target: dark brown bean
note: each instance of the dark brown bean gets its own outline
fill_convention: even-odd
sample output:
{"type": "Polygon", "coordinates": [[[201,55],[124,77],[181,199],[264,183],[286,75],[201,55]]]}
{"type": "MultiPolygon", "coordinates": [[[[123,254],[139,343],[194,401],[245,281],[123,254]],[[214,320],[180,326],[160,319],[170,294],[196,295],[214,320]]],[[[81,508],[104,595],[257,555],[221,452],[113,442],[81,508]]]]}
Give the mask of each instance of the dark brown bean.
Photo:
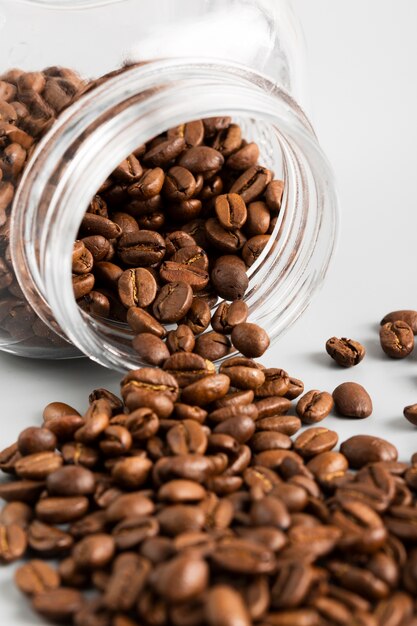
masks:
{"type": "Polygon", "coordinates": [[[345,338],[331,337],[326,343],[326,351],[334,360],[337,364],[343,367],[351,367],[356,365],[362,361],[365,355],[365,348],[358,342],[345,338]]]}
{"type": "Polygon", "coordinates": [[[359,468],[369,463],[396,461],[398,457],[398,452],[394,445],[383,439],[374,436],[366,435],[357,435],[350,438],[341,444],[341,451],[349,461],[349,465],[353,468],[359,468]]]}
{"type": "Polygon", "coordinates": [[[412,351],[414,347],[414,336],[412,328],[405,321],[396,321],[394,322],[388,322],[380,327],[380,341],[382,349],[389,357],[399,359],[408,356],[412,351]]]}
{"type": "Polygon", "coordinates": [[[231,346],[230,340],[223,334],[212,331],[201,335],[196,339],[195,344],[194,351],[204,358],[213,361],[223,358],[230,352],[231,346]]]}
{"type": "Polygon", "coordinates": [[[270,344],[270,340],[266,331],[256,324],[244,322],[235,326],[232,331],[231,338],[233,345],[245,356],[249,358],[256,358],[262,356],[268,348],[270,344]]]}
{"type": "Polygon", "coordinates": [[[165,338],[166,334],[166,330],[149,312],[137,307],[131,307],[127,313],[127,322],[134,332],[138,334],[143,333],[150,333],[160,338],[165,338]]]}
{"type": "Polygon", "coordinates": [[[193,297],[190,285],[184,282],[173,282],[164,286],[160,291],[153,305],[153,312],[156,318],[162,322],[176,322],[180,320],[186,315],[192,304],[193,297]]]}
{"type": "Polygon", "coordinates": [[[224,162],[224,158],[221,153],[214,149],[207,146],[196,146],[187,150],[183,153],[178,161],[178,164],[196,174],[215,171],[221,168],[224,162]]]}
{"type": "Polygon", "coordinates": [[[34,596],[32,605],[35,611],[45,618],[49,620],[61,622],[66,622],[72,618],[82,607],[84,602],[81,592],[76,589],[61,587],[56,589],[45,591],[34,596]]]}
{"type": "Polygon", "coordinates": [[[249,282],[247,277],[245,264],[239,257],[232,255],[226,255],[218,258],[215,263],[211,275],[211,280],[216,291],[220,297],[233,301],[242,299],[248,287],[249,282]]]}
{"type": "Polygon", "coordinates": [[[143,308],[149,306],[155,299],[157,291],[157,284],[152,274],[145,268],[128,269],[122,273],[118,281],[118,292],[121,301],[126,308],[135,307],[139,307],[143,308]]]}
{"type": "Polygon", "coordinates": [[[205,614],[207,622],[210,626],[249,626],[252,622],[248,609],[241,594],[236,591],[232,586],[218,584],[214,586],[209,590],[205,607],[205,614]]]}
{"type": "Polygon", "coordinates": [[[417,425],[417,404],[413,404],[406,407],[405,407],[403,412],[404,416],[411,424],[416,425],[417,425]]]}
{"type": "Polygon", "coordinates": [[[164,342],[158,337],[150,333],[141,333],[135,336],[132,343],[134,349],[142,360],[146,363],[157,366],[162,365],[170,355],[168,348],[164,342]]]}
{"type": "Polygon", "coordinates": [[[344,417],[365,418],[371,415],[373,410],[371,398],[365,389],[357,383],[350,382],[340,384],[333,392],[333,398],[337,412],[344,417]]]}
{"type": "Polygon", "coordinates": [[[30,427],[22,431],[19,436],[17,441],[19,452],[23,455],[28,455],[39,452],[54,451],[57,445],[57,438],[48,428],[30,427]]]}
{"type": "Polygon", "coordinates": [[[258,235],[253,237],[247,241],[243,247],[242,252],[242,257],[248,267],[252,266],[262,254],[265,248],[268,244],[270,240],[270,234],[266,235],[258,235]]]}

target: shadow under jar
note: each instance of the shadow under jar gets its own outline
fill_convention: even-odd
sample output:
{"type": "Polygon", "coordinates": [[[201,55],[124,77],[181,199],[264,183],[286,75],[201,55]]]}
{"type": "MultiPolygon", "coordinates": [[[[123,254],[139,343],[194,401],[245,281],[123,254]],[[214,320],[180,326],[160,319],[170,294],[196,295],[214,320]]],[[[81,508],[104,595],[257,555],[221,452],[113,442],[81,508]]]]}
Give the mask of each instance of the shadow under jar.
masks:
{"type": "Polygon", "coordinates": [[[331,169],[297,100],[302,99],[302,43],[297,34],[297,24],[287,2],[235,0],[227,4],[213,0],[176,1],[160,0],[151,3],[129,0],[98,1],[4,0],[0,14],[0,349],[24,356],[66,358],[84,354],[106,366],[123,371],[142,365],[132,346],[133,331],[123,322],[87,314],[75,302],[72,275],[72,251],[83,218],[92,198],[125,157],[157,135],[188,121],[228,115],[241,126],[245,140],[257,142],[260,152],[259,162],[285,183],[280,212],[266,249],[248,270],[249,286],[243,298],[249,307],[249,321],[261,325],[275,341],[302,314],[324,277],[333,251],[337,226],[337,203],[331,169]],[[18,19],[24,10],[25,20],[18,19]]]}

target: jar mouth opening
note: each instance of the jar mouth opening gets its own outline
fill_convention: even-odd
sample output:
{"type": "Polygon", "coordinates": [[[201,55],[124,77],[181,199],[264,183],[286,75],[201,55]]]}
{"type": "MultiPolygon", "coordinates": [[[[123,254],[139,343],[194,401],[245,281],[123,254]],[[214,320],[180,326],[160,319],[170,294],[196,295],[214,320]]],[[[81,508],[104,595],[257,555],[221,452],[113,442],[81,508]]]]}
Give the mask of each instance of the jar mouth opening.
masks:
{"type": "Polygon", "coordinates": [[[185,63],[182,59],[150,63],[142,67],[131,68],[85,96],[68,110],[40,144],[26,172],[15,201],[12,236],[17,248],[19,240],[24,244],[15,259],[20,281],[30,302],[46,322],[52,313],[70,340],[93,360],[122,371],[142,365],[130,345],[132,334],[127,327],[91,317],[79,309],[72,292],[71,267],[72,246],[86,208],[100,185],[123,159],[139,145],[169,128],[193,119],[225,115],[238,119],[256,120],[256,129],[266,143],[274,136],[273,149],[281,154],[286,184],[282,210],[271,239],[279,242],[279,246],[271,244],[248,272],[250,283],[245,299],[250,309],[250,320],[265,327],[272,340],[285,331],[307,306],[312,290],[323,278],[333,249],[336,222],[334,197],[329,197],[329,210],[332,216],[326,233],[328,240],[316,271],[306,271],[318,234],[324,235],[320,225],[321,216],[308,206],[307,179],[294,141],[299,141],[319,159],[326,186],[331,176],[328,166],[304,117],[290,97],[261,76],[238,66],[207,62],[185,63]],[[36,286],[36,293],[25,284],[28,274],[36,286]],[[39,239],[35,230],[36,218],[43,223],[39,239]],[[310,209],[310,235],[305,238],[307,217],[310,209]]]}

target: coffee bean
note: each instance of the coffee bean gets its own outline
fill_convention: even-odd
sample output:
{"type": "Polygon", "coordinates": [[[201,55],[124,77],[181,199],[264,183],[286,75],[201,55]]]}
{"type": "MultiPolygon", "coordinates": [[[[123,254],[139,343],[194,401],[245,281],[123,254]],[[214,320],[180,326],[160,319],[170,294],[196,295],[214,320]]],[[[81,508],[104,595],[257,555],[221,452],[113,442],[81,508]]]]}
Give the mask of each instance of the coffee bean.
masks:
{"type": "Polygon", "coordinates": [[[32,605],[35,611],[45,618],[49,620],[61,622],[66,622],[72,618],[82,607],[84,601],[81,592],[76,589],[61,587],[56,589],[48,590],[34,596],[32,605]]]}
{"type": "Polygon", "coordinates": [[[242,255],[243,259],[248,267],[251,267],[257,260],[261,255],[268,244],[270,240],[270,235],[257,235],[248,240],[243,247],[242,251],[242,255]]]}
{"type": "Polygon", "coordinates": [[[318,427],[312,428],[305,431],[297,437],[294,443],[294,450],[306,458],[332,450],[337,445],[338,439],[337,433],[326,428],[318,427]]]}
{"type": "Polygon", "coordinates": [[[218,584],[214,586],[209,590],[205,608],[205,612],[207,623],[211,626],[217,626],[221,624],[223,626],[249,626],[252,622],[246,605],[242,596],[231,586],[218,584]]]}
{"type": "Polygon", "coordinates": [[[54,451],[57,445],[57,438],[50,429],[34,427],[29,427],[20,433],[18,440],[18,446],[19,452],[23,455],[28,455],[39,452],[54,451]]]}
{"type": "Polygon", "coordinates": [[[187,147],[191,147],[201,145],[204,139],[204,126],[202,120],[196,120],[179,126],[169,130],[167,134],[168,138],[175,137],[183,137],[185,141],[187,147]]]}
{"type": "Polygon", "coordinates": [[[380,340],[383,351],[392,358],[403,358],[409,355],[412,351],[414,347],[414,337],[412,328],[405,321],[396,321],[394,322],[388,322],[380,327],[380,340]]]}
{"type": "Polygon", "coordinates": [[[112,471],[112,475],[116,482],[126,489],[133,489],[139,487],[145,483],[149,472],[152,466],[150,459],[139,457],[128,457],[122,460],[117,461],[112,471]]]}
{"type": "Polygon", "coordinates": [[[22,557],[26,550],[27,544],[27,536],[25,530],[20,526],[15,524],[5,525],[0,523],[0,562],[6,563],[14,561],[22,557]]]}
{"type": "Polygon", "coordinates": [[[238,150],[227,159],[226,163],[227,167],[233,170],[237,170],[241,171],[246,170],[256,165],[259,157],[259,150],[258,145],[252,142],[245,145],[238,150]]]}
{"type": "Polygon", "coordinates": [[[158,195],[161,191],[164,183],[165,175],[164,171],[159,167],[154,167],[156,168],[146,170],[137,182],[133,183],[128,189],[128,194],[132,197],[139,200],[146,200],[158,195]]]}
{"type": "Polygon", "coordinates": [[[230,379],[231,385],[239,389],[256,389],[262,385],[265,381],[265,375],[262,369],[259,368],[257,363],[245,357],[234,357],[223,362],[219,371],[227,375],[230,379]]]}
{"type": "Polygon", "coordinates": [[[34,559],[25,564],[15,571],[15,583],[21,592],[31,596],[37,594],[56,589],[60,586],[60,578],[56,570],[47,564],[40,560],[34,559]]]}
{"type": "Polygon", "coordinates": [[[72,552],[72,556],[77,567],[83,570],[99,569],[107,565],[114,555],[115,547],[114,539],[109,535],[103,533],[90,535],[84,538],[75,545],[72,552]]]}
{"type": "Polygon", "coordinates": [[[151,333],[140,333],[134,337],[132,344],[134,349],[142,360],[146,363],[153,365],[159,366],[163,364],[165,360],[169,357],[170,353],[165,343],[158,337],[151,333]]]}
{"type": "Polygon", "coordinates": [[[272,180],[267,186],[265,193],[265,197],[266,203],[269,209],[277,214],[280,211],[281,207],[283,193],[285,185],[284,181],[278,180],[272,180]]]}
{"type": "Polygon", "coordinates": [[[356,468],[361,467],[366,464],[381,461],[396,461],[398,457],[397,449],[389,442],[377,437],[366,435],[356,435],[343,442],[341,446],[341,451],[347,458],[351,467],[356,468]]]}
{"type": "Polygon", "coordinates": [[[5,505],[0,513],[0,524],[5,526],[14,525],[20,526],[22,528],[26,530],[33,516],[33,512],[30,506],[22,502],[12,502],[5,505]]]}
{"type": "Polygon", "coordinates": [[[417,334],[417,311],[411,310],[400,310],[391,312],[384,316],[381,322],[381,326],[382,326],[388,323],[394,323],[399,321],[407,323],[412,329],[414,334],[417,334]]]}
{"type": "Polygon", "coordinates": [[[232,231],[225,229],[217,218],[209,218],[205,223],[205,232],[209,243],[212,245],[218,250],[224,254],[231,254],[235,253],[243,248],[246,242],[246,239],[242,232],[238,229],[232,231]]]}
{"type": "Polygon", "coordinates": [[[323,452],[315,456],[307,463],[307,467],[314,475],[319,482],[323,485],[330,485],[332,481],[339,476],[344,474],[348,468],[348,460],[344,455],[338,452],[328,451],[327,452],[323,452]]]}
{"type": "Polygon", "coordinates": [[[126,425],[134,441],[140,441],[148,439],[157,433],[160,424],[158,416],[150,408],[140,408],[135,411],[131,412],[126,421],[126,425]]]}
{"type": "Polygon", "coordinates": [[[181,388],[189,385],[207,376],[215,373],[215,367],[213,363],[199,355],[182,352],[174,353],[164,364],[164,370],[172,374],[175,378],[181,388]]]}
{"type": "Polygon", "coordinates": [[[36,514],[39,519],[47,523],[56,524],[64,524],[80,518],[87,512],[89,506],[89,502],[87,498],[83,496],[74,496],[72,497],[47,497],[40,500],[36,506],[36,514]]]}
{"type": "Polygon", "coordinates": [[[24,480],[16,482],[0,483],[0,498],[8,502],[24,502],[30,503],[36,500],[44,488],[44,481],[24,480]]]}
{"type": "Polygon", "coordinates": [[[215,263],[211,275],[211,280],[216,291],[220,297],[233,301],[242,299],[248,287],[249,282],[247,277],[245,265],[239,257],[232,255],[226,255],[218,258],[215,263]]]}
{"type": "Polygon", "coordinates": [[[280,415],[276,416],[265,417],[257,420],[256,426],[257,430],[264,431],[262,430],[268,431],[279,432],[289,436],[293,435],[300,430],[302,425],[301,421],[298,417],[290,415],[280,415]]]}
{"type": "Polygon", "coordinates": [[[224,194],[216,197],[215,204],[215,209],[217,217],[222,227],[228,230],[237,230],[241,228],[246,221],[247,215],[247,211],[245,203],[241,197],[237,194],[224,194]]]}
{"type": "Polygon", "coordinates": [[[196,189],[196,181],[192,173],[184,167],[174,166],[167,173],[164,183],[163,192],[165,196],[171,200],[188,200],[194,196],[196,189]]]}
{"type": "Polygon", "coordinates": [[[417,425],[417,405],[413,404],[406,407],[405,407],[403,412],[404,416],[411,424],[416,425],[417,425]]]}
{"type": "Polygon", "coordinates": [[[67,496],[82,496],[92,494],[95,488],[95,481],[94,474],[88,469],[78,466],[64,466],[49,474],[47,478],[46,487],[50,495],[67,496]]]}
{"type": "Polygon", "coordinates": [[[105,605],[112,611],[130,611],[133,607],[148,580],[151,568],[151,563],[144,557],[128,552],[124,554],[121,554],[115,559],[111,576],[108,582],[104,598],[105,605]]]}
{"type": "Polygon", "coordinates": [[[277,416],[285,415],[289,410],[291,406],[291,402],[287,399],[279,396],[275,397],[271,396],[266,398],[262,400],[258,400],[255,404],[258,410],[259,419],[266,417],[277,416]]]}
{"type": "Polygon", "coordinates": [[[107,318],[109,317],[111,307],[109,299],[105,295],[98,291],[93,290],[89,294],[85,295],[82,299],[77,301],[78,306],[85,312],[90,315],[98,317],[107,318]]]}
{"type": "Polygon", "coordinates": [[[182,282],[173,282],[164,286],[160,291],[153,305],[153,313],[158,320],[165,323],[170,322],[176,322],[180,320],[186,315],[192,304],[192,290],[189,284],[182,282]]]}
{"type": "Polygon", "coordinates": [[[168,334],[167,340],[166,344],[171,354],[175,352],[192,352],[194,348],[195,344],[195,340],[193,332],[189,327],[184,324],[180,324],[175,330],[171,330],[168,334]]]}
{"type": "Polygon", "coordinates": [[[235,326],[232,331],[231,338],[234,347],[238,350],[245,356],[249,358],[256,358],[262,356],[269,346],[270,344],[270,340],[268,334],[258,325],[251,323],[244,322],[235,326]]]}
{"type": "Polygon", "coordinates": [[[52,472],[58,469],[62,465],[63,461],[62,456],[54,452],[48,451],[30,454],[20,459],[16,462],[15,469],[18,476],[31,480],[43,480],[52,472]]]}
{"type": "Polygon", "coordinates": [[[166,438],[169,449],[172,454],[183,455],[191,453],[204,454],[207,448],[207,436],[200,424],[194,420],[183,420],[182,422],[172,427],[168,432],[166,438]]]}
{"type": "Polygon", "coordinates": [[[263,370],[265,377],[265,382],[254,391],[257,398],[266,398],[272,396],[285,396],[288,392],[290,381],[288,375],[284,370],[276,368],[271,368],[263,370]]]}
{"type": "Polygon", "coordinates": [[[351,367],[356,365],[362,361],[365,355],[365,348],[359,343],[350,339],[342,338],[340,339],[333,337],[326,342],[326,351],[335,361],[339,365],[343,367],[351,367]]]}
{"type": "Polygon", "coordinates": [[[128,183],[131,183],[137,180],[141,177],[143,173],[143,169],[135,155],[131,154],[125,160],[121,162],[117,168],[116,167],[112,174],[115,179],[128,183]]]}
{"type": "Polygon", "coordinates": [[[209,417],[210,421],[217,423],[223,422],[228,419],[234,417],[241,417],[246,416],[250,418],[254,421],[257,419],[258,415],[257,410],[254,404],[240,405],[235,404],[223,407],[215,410],[209,413],[209,417]]]}
{"type": "Polygon", "coordinates": [[[232,186],[229,192],[239,194],[246,203],[256,200],[264,191],[271,178],[271,173],[266,168],[258,166],[253,166],[246,170],[236,181],[232,186]]]}
{"type": "Polygon", "coordinates": [[[211,558],[216,565],[224,570],[240,574],[254,574],[267,573],[273,571],[275,567],[275,559],[273,552],[261,545],[245,539],[240,539],[232,538],[221,540],[218,545],[218,550],[214,552],[211,558]]]}
{"type": "Polygon", "coordinates": [[[209,307],[208,303],[200,298],[194,297],[191,306],[183,320],[181,320],[183,324],[189,327],[194,336],[204,332],[208,327],[210,323],[211,317],[210,307],[209,307]]]}
{"type": "Polygon", "coordinates": [[[207,271],[197,266],[184,263],[180,263],[175,261],[164,261],[160,269],[160,273],[161,277],[165,282],[172,283],[182,282],[186,283],[192,287],[193,291],[197,292],[203,290],[207,285],[209,280],[209,276],[207,271]]]}
{"type": "Polygon", "coordinates": [[[230,340],[223,334],[212,331],[201,335],[196,339],[194,351],[204,358],[213,361],[225,357],[229,352],[231,348],[230,340]]]}
{"type": "Polygon", "coordinates": [[[224,162],[224,158],[221,153],[214,149],[207,146],[197,146],[190,148],[183,153],[178,161],[179,165],[189,170],[194,174],[197,174],[215,171],[219,170],[222,166],[224,162]]]}
{"type": "Polygon", "coordinates": [[[165,243],[163,237],[158,233],[147,229],[139,231],[135,234],[124,237],[123,241],[118,248],[118,254],[120,259],[127,265],[137,267],[148,267],[160,262],[164,258],[165,252],[165,243]]]}
{"type": "Polygon", "coordinates": [[[371,398],[365,389],[357,383],[348,382],[340,384],[333,392],[333,398],[337,412],[344,417],[363,418],[370,416],[373,410],[371,398]]]}
{"type": "Polygon", "coordinates": [[[257,453],[267,450],[282,449],[290,449],[292,446],[292,442],[288,435],[278,432],[265,430],[255,433],[251,439],[250,444],[252,450],[257,453]]]}
{"type": "Polygon", "coordinates": [[[183,137],[174,137],[161,142],[156,145],[144,154],[143,158],[143,162],[154,167],[163,166],[175,159],[183,152],[186,146],[185,141],[183,137]]]}
{"type": "Polygon", "coordinates": [[[131,307],[127,313],[127,322],[134,332],[138,334],[143,333],[150,333],[160,338],[165,338],[166,334],[165,327],[160,324],[149,312],[137,307],[131,307]]]}
{"type": "Polygon", "coordinates": [[[322,392],[315,390],[313,390],[308,392],[303,396],[300,399],[297,404],[297,413],[304,424],[311,424],[316,423],[324,419],[331,411],[334,404],[332,396],[326,392],[322,392]]]}
{"type": "Polygon", "coordinates": [[[184,402],[197,405],[198,406],[204,406],[225,396],[230,386],[230,381],[228,377],[223,374],[215,374],[208,376],[206,376],[184,388],[182,392],[182,398],[184,402]]]}
{"type": "Polygon", "coordinates": [[[80,225],[80,231],[83,237],[88,236],[94,236],[99,235],[109,240],[112,239],[116,239],[122,235],[122,229],[116,223],[105,217],[90,213],[86,213],[80,225]]]}
{"type": "Polygon", "coordinates": [[[157,289],[156,281],[151,273],[144,268],[129,269],[122,273],[118,281],[118,291],[120,299],[126,308],[135,307],[146,307],[150,305],[156,297],[157,289]]]}
{"type": "Polygon", "coordinates": [[[72,279],[74,295],[75,299],[78,300],[88,295],[94,287],[95,279],[94,275],[90,273],[82,275],[76,275],[74,274],[72,279]]]}

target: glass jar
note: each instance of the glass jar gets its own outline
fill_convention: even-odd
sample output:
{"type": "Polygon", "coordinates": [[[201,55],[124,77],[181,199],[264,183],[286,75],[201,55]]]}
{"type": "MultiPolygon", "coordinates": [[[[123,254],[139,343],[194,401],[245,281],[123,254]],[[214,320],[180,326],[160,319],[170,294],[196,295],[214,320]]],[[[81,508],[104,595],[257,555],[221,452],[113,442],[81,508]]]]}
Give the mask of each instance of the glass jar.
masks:
{"type": "Polygon", "coordinates": [[[261,324],[274,342],[304,311],[323,279],[333,251],[337,226],[337,202],[330,168],[310,124],[297,102],[305,102],[303,74],[303,43],[296,18],[286,0],[155,0],[151,3],[140,0],[3,0],[0,10],[0,121],[0,349],[24,356],[63,358],[84,354],[106,366],[125,371],[141,364],[131,346],[132,333],[126,324],[91,316],[79,307],[74,298],[71,270],[72,249],[82,218],[94,194],[119,163],[137,147],[158,134],[187,121],[218,116],[230,116],[243,127],[245,139],[258,142],[261,152],[260,161],[286,182],[282,206],[268,246],[248,272],[250,282],[245,297],[252,322],[261,324]]]}

